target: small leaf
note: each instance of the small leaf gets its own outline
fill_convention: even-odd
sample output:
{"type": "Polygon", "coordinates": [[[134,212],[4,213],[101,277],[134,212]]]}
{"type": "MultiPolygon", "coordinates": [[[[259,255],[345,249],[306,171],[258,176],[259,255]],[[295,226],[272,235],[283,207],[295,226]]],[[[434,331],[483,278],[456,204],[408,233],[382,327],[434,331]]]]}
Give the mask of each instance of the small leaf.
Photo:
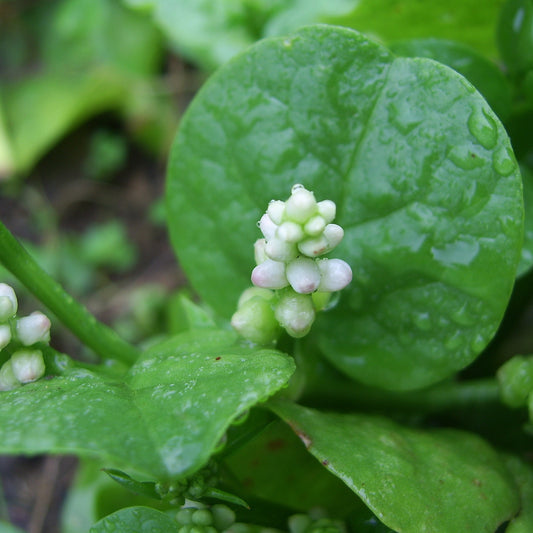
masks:
{"type": "Polygon", "coordinates": [[[260,236],[256,224],[271,199],[286,199],[293,183],[303,183],[319,200],[330,199],[337,203],[337,221],[346,231],[335,255],[349,263],[354,273],[353,281],[342,293],[339,306],[317,318],[315,326],[322,351],[335,366],[353,378],[375,386],[392,389],[416,389],[442,380],[473,361],[493,336],[501,320],[512,289],[522,243],[523,203],[519,171],[505,129],[482,97],[459,73],[426,58],[399,58],[356,32],[336,27],[310,25],[289,37],[264,40],[220,69],[200,91],[182,121],[169,164],[167,191],[168,219],[172,243],[191,282],[202,298],[222,315],[232,316],[240,293],[248,286],[254,262],[252,244],[260,236]],[[198,228],[194,233],[182,231],[184,227],[198,228]]]}
{"type": "Polygon", "coordinates": [[[533,529],[533,467],[531,463],[527,463],[513,456],[505,456],[505,461],[515,480],[520,492],[522,505],[520,512],[511,522],[507,528],[505,533],[530,533],[533,529]]]}
{"type": "Polygon", "coordinates": [[[250,506],[242,499],[235,495],[217,488],[212,487],[207,490],[204,496],[208,498],[213,498],[222,501],[243,507],[250,510],[250,506]]]}
{"type": "Polygon", "coordinates": [[[91,528],[88,533],[114,533],[118,532],[141,533],[178,533],[180,527],[174,519],[167,515],[154,509],[146,507],[130,507],[118,511],[102,519],[91,528]]]}
{"type": "Polygon", "coordinates": [[[326,414],[289,403],[275,403],[270,408],[289,424],[311,453],[329,470],[356,492],[384,524],[400,533],[471,531],[493,533],[499,524],[512,517],[519,508],[519,497],[517,489],[504,464],[487,443],[475,435],[460,431],[443,429],[428,431],[403,427],[385,418],[363,415],[326,414]]]}
{"type": "Polygon", "coordinates": [[[104,468],[103,471],[112,479],[133,493],[146,496],[157,500],[161,499],[160,494],[155,490],[156,482],[142,482],[135,480],[125,473],[116,469],[104,468]]]}
{"type": "Polygon", "coordinates": [[[235,334],[228,332],[203,330],[199,333],[182,334],[158,345],[145,352],[128,373],[124,382],[113,376],[106,377],[87,370],[69,368],[61,376],[29,384],[12,391],[0,393],[0,453],[73,453],[98,457],[116,467],[146,475],[152,479],[163,480],[185,477],[205,465],[233,419],[256,403],[263,401],[286,384],[294,369],[293,359],[273,350],[256,350],[235,345],[235,334]]]}

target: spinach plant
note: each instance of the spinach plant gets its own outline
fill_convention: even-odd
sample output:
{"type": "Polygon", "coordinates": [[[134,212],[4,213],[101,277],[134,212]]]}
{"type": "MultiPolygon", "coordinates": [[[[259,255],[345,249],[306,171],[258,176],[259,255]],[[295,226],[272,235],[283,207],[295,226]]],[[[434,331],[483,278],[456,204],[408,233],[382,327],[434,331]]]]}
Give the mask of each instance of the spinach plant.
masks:
{"type": "Polygon", "coordinates": [[[502,122],[474,86],[454,70],[428,58],[398,56],[355,31],[320,24],[259,42],[221,67],[201,89],[183,119],[170,157],[166,195],[171,242],[202,304],[181,298],[182,333],[156,341],[143,349],[128,344],[93,317],[44,274],[4,226],[0,226],[0,259],[11,272],[86,344],[102,357],[103,364],[81,364],[47,345],[47,324],[41,319],[40,336],[29,339],[19,332],[15,296],[5,287],[0,295],[6,336],[1,356],[5,390],[0,393],[1,453],[74,453],[87,458],[70,504],[70,530],[178,532],[253,531],[266,527],[300,533],[311,531],[493,532],[501,526],[510,533],[533,529],[533,468],[524,460],[528,444],[520,426],[527,421],[501,404],[533,407],[533,367],[530,357],[510,359],[495,378],[469,379],[457,374],[481,355],[497,331],[509,300],[519,263],[524,273],[531,264],[523,238],[524,206],[521,173],[502,122]],[[21,380],[17,359],[23,350],[34,374],[21,380]],[[522,436],[510,444],[500,438],[507,432],[522,436]],[[455,426],[444,422],[443,413],[455,413],[455,426]],[[321,257],[337,244],[334,260],[321,257]],[[79,523],[73,520],[72,505],[77,505],[79,523]]]}

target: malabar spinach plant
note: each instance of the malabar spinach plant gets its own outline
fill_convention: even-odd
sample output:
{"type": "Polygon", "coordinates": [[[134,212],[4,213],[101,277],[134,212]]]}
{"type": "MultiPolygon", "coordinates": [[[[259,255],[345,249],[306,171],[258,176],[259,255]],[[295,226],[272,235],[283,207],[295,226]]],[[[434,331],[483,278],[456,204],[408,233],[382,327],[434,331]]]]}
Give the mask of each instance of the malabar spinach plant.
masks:
{"type": "MultiPolygon", "coordinates": [[[[183,119],[170,157],[166,195],[171,242],[202,304],[181,298],[182,332],[141,349],[124,342],[48,278],[4,226],[0,226],[1,262],[89,347],[102,357],[102,364],[81,364],[48,345],[49,322],[43,313],[17,318],[17,297],[7,284],[0,286],[0,388],[0,452],[5,453],[74,453],[86,458],[67,506],[66,531],[251,532],[267,527],[297,533],[316,531],[392,531],[407,532],[504,531],[515,533],[533,529],[533,468],[523,459],[530,442],[507,405],[533,409],[533,364],[527,355],[509,360],[493,379],[469,380],[457,374],[480,356],[497,331],[509,300],[519,263],[524,273],[532,263],[523,242],[524,204],[521,173],[502,122],[474,86],[454,70],[431,59],[396,55],[355,31],[322,24],[259,42],[217,71],[199,92],[183,119]],[[439,413],[458,411],[456,429],[442,422],[439,413]],[[497,436],[509,431],[519,440],[505,446],[497,436]],[[499,415],[488,431],[479,418],[499,415]]],[[[522,70],[516,74],[520,87],[528,87],[522,70]]]]}

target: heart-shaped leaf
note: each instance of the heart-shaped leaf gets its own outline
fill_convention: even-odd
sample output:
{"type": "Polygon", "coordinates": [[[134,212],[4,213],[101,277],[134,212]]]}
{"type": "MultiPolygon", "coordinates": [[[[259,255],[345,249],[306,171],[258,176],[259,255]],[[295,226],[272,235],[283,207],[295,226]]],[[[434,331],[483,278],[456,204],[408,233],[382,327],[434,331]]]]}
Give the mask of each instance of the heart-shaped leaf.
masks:
{"type": "Polygon", "coordinates": [[[479,93],[455,71],[425,58],[399,58],[354,31],[335,27],[317,26],[302,29],[291,37],[264,40],[220,69],[201,90],[185,116],[171,155],[167,193],[171,239],[195,290],[220,313],[229,316],[233,312],[240,292],[248,285],[253,264],[252,244],[260,235],[255,225],[271,199],[285,199],[294,183],[303,183],[319,200],[330,199],[337,203],[337,222],[345,228],[345,237],[335,254],[350,263],[355,277],[336,308],[317,321],[321,347],[333,364],[357,380],[392,389],[411,389],[437,382],[469,364],[487,344],[499,325],[512,288],[522,242],[523,207],[520,175],[505,130],[479,93]]]}
{"type": "Polygon", "coordinates": [[[293,371],[294,363],[290,358],[273,350],[255,350],[234,345],[235,336],[229,332],[204,330],[200,333],[181,334],[147,351],[131,369],[123,381],[78,368],[70,369],[61,376],[27,385],[12,391],[0,393],[0,453],[73,453],[98,457],[129,472],[133,470],[156,479],[183,477],[205,465],[232,420],[251,406],[266,399],[286,384],[293,371]]]}
{"type": "Polygon", "coordinates": [[[383,523],[399,533],[470,531],[493,533],[497,526],[514,515],[520,504],[518,491],[508,471],[496,452],[484,441],[475,435],[460,431],[443,429],[428,431],[403,427],[385,418],[363,415],[326,414],[292,404],[276,404],[271,408],[291,426],[310,452],[329,470],[355,491],[383,523]]]}

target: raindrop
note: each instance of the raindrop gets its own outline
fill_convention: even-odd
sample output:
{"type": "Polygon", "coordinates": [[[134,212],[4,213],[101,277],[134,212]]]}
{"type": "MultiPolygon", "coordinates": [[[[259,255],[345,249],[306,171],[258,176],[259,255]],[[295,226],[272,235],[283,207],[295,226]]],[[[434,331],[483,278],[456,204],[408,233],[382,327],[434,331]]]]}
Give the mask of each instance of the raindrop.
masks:
{"type": "Polygon", "coordinates": [[[516,166],[513,156],[509,148],[505,146],[500,146],[493,154],[493,167],[500,175],[504,176],[508,176],[515,170],[516,166]]]}
{"type": "Polygon", "coordinates": [[[475,354],[479,354],[485,347],[486,343],[484,338],[481,334],[477,334],[472,340],[470,344],[470,346],[472,350],[475,354]]]}
{"type": "Polygon", "coordinates": [[[445,347],[450,350],[456,350],[460,347],[461,347],[463,343],[463,339],[462,335],[458,332],[455,333],[455,334],[448,338],[445,342],[445,347]]]}
{"type": "Polygon", "coordinates": [[[432,325],[430,314],[427,312],[423,312],[421,313],[417,313],[413,315],[413,322],[418,329],[422,331],[427,331],[431,329],[432,325]]]}
{"type": "Polygon", "coordinates": [[[463,326],[470,326],[474,324],[474,318],[470,312],[466,304],[454,311],[451,315],[452,320],[457,324],[463,326]]]}
{"type": "Polygon", "coordinates": [[[297,191],[305,188],[302,184],[295,184],[291,189],[291,194],[293,194],[297,191]]]}
{"type": "Polygon", "coordinates": [[[463,145],[459,145],[453,147],[448,154],[448,158],[458,167],[464,170],[469,170],[483,166],[484,160],[477,154],[471,150],[470,146],[463,145]]]}
{"type": "Polygon", "coordinates": [[[487,113],[485,109],[474,108],[468,119],[468,127],[471,133],[482,146],[487,149],[493,148],[496,144],[498,136],[496,123],[492,117],[487,113]]]}

